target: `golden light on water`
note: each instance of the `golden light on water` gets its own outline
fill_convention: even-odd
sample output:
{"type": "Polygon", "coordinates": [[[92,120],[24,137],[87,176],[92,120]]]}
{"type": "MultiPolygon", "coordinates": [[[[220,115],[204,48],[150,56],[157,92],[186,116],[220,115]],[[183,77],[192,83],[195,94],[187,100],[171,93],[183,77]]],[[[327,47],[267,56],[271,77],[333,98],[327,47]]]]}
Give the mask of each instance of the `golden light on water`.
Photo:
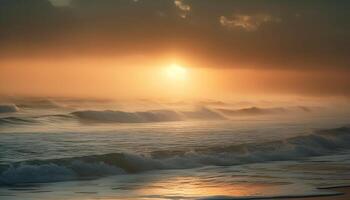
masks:
{"type": "Polygon", "coordinates": [[[211,196],[220,196],[241,197],[258,196],[264,192],[271,194],[278,193],[279,184],[269,183],[264,184],[256,183],[228,182],[212,181],[204,178],[187,176],[182,176],[180,177],[172,177],[166,180],[160,180],[151,182],[143,187],[137,190],[137,194],[140,196],[146,196],[152,194],[156,194],[160,196],[165,195],[183,197],[187,199],[194,199],[211,196]]]}

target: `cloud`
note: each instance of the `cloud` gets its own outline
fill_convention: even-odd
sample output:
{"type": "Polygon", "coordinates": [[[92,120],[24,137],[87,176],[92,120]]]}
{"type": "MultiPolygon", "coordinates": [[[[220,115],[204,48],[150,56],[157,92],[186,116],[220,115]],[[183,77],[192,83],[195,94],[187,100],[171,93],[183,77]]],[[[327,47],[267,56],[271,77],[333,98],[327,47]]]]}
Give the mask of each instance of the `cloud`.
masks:
{"type": "Polygon", "coordinates": [[[72,0],[70,6],[62,7],[53,6],[52,2],[64,2],[59,0],[0,0],[0,62],[13,59],[39,57],[112,56],[144,55],[152,57],[165,54],[174,54],[183,59],[201,65],[206,65],[216,67],[237,67],[311,69],[330,68],[349,68],[350,64],[349,54],[350,34],[349,17],[350,1],[306,1],[254,0],[249,1],[243,0],[210,0],[138,0],[136,4],[134,0],[72,0]],[[191,23],[184,19],[191,17],[191,23]]]}
{"type": "Polygon", "coordinates": [[[259,29],[263,24],[272,23],[277,23],[281,22],[281,19],[277,17],[274,17],[268,14],[245,15],[243,14],[236,14],[231,17],[221,16],[220,17],[219,21],[221,25],[227,28],[232,29],[241,29],[247,31],[255,31],[259,29]]]}
{"type": "Polygon", "coordinates": [[[174,3],[176,7],[180,10],[180,17],[184,18],[188,18],[187,17],[191,9],[191,6],[187,4],[184,3],[183,0],[174,0],[174,3]]]}

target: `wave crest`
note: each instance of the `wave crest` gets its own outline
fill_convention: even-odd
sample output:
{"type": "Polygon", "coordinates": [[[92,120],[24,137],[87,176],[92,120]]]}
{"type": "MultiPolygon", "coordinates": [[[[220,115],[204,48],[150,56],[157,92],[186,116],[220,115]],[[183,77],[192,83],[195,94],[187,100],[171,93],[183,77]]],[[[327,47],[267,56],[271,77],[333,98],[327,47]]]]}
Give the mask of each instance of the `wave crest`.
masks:
{"type": "Polygon", "coordinates": [[[16,103],[16,106],[20,108],[24,108],[39,109],[48,109],[61,108],[62,106],[56,102],[52,100],[46,99],[39,99],[37,100],[27,100],[21,101],[18,103],[16,103]]]}
{"type": "Polygon", "coordinates": [[[4,105],[0,105],[0,113],[8,113],[17,112],[18,110],[17,106],[16,105],[8,104],[8,105],[6,104],[4,105]]]}
{"type": "Polygon", "coordinates": [[[28,119],[19,117],[3,117],[5,118],[0,118],[0,126],[3,125],[18,125],[31,124],[36,123],[36,121],[32,119],[28,119]]]}
{"type": "Polygon", "coordinates": [[[244,108],[235,110],[227,109],[221,109],[223,108],[216,109],[220,112],[226,115],[231,116],[257,115],[276,114],[280,114],[285,113],[288,111],[284,108],[277,107],[275,108],[264,108],[254,107],[250,107],[248,108],[244,108]]]}
{"type": "Polygon", "coordinates": [[[341,128],[319,131],[310,135],[293,137],[283,140],[259,143],[252,143],[219,147],[215,147],[181,150],[172,150],[156,151],[152,152],[148,155],[136,155],[124,153],[115,153],[77,157],[46,160],[34,160],[23,162],[14,163],[10,165],[4,165],[0,166],[0,185],[4,185],[26,183],[62,181],[67,180],[93,178],[104,176],[128,173],[137,173],[150,170],[181,169],[205,166],[207,165],[226,166],[253,163],[275,161],[296,160],[308,157],[326,155],[340,151],[350,149],[350,128],[343,127],[341,128]]]}
{"type": "Polygon", "coordinates": [[[205,107],[201,107],[193,111],[184,111],[180,112],[171,110],[153,110],[141,112],[129,112],[108,110],[100,111],[88,110],[78,111],[71,113],[73,115],[86,122],[111,123],[139,123],[162,122],[179,121],[187,119],[226,119],[222,115],[205,107]]]}
{"type": "Polygon", "coordinates": [[[178,121],[183,119],[180,114],[174,111],[168,110],[158,110],[142,112],[132,112],[114,111],[110,110],[100,111],[96,111],[88,110],[86,111],[79,111],[71,113],[73,115],[84,121],[97,122],[111,123],[115,122],[122,123],[140,123],[151,122],[174,121],[178,121]]]}

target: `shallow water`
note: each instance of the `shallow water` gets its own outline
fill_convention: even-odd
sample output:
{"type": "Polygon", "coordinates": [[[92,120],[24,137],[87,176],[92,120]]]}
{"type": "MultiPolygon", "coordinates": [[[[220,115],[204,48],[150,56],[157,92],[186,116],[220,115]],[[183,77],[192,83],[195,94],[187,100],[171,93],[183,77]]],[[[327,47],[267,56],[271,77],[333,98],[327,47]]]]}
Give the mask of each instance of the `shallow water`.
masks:
{"type": "Polygon", "coordinates": [[[0,198],[9,199],[207,199],[258,198],[262,197],[323,195],[334,194],[334,191],[320,190],[316,188],[350,184],[350,131],[347,113],[335,114],[317,112],[305,113],[285,113],[277,115],[258,115],[229,117],[207,108],[189,112],[172,111],[150,112],[99,111],[88,117],[74,114],[78,111],[69,107],[39,108],[24,107],[13,113],[2,113],[0,117],[0,198]],[[127,120],[119,118],[127,116],[127,120]]]}

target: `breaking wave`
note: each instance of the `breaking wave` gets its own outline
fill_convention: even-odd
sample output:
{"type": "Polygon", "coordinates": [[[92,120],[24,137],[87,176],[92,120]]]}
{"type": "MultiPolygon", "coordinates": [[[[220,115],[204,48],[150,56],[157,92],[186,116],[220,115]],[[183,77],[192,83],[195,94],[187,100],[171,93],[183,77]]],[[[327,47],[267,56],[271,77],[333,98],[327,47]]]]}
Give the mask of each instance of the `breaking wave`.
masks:
{"type": "Polygon", "coordinates": [[[0,118],[0,126],[4,125],[5,126],[10,125],[8,126],[15,125],[27,125],[38,124],[42,122],[41,120],[45,120],[46,122],[51,121],[49,122],[54,122],[66,120],[69,120],[73,118],[73,116],[69,115],[59,114],[56,114],[52,115],[44,115],[25,117],[6,117],[0,118]]]}
{"type": "Polygon", "coordinates": [[[41,99],[39,100],[28,100],[17,103],[16,104],[17,107],[22,108],[31,108],[44,109],[61,108],[62,106],[56,102],[52,100],[45,99],[41,99]]]}
{"type": "Polygon", "coordinates": [[[3,125],[20,125],[31,124],[36,123],[36,121],[32,119],[28,119],[19,117],[3,117],[5,118],[0,118],[0,126],[3,125]]]}
{"type": "Polygon", "coordinates": [[[100,111],[87,110],[83,111],[78,111],[71,113],[73,115],[77,117],[81,120],[88,122],[111,123],[139,123],[160,122],[179,121],[187,119],[224,119],[224,117],[218,113],[204,107],[202,107],[194,111],[188,111],[184,112],[169,110],[153,110],[141,112],[134,112],[114,111],[110,110],[100,111]]]}
{"type": "Polygon", "coordinates": [[[46,160],[32,160],[14,163],[7,165],[0,165],[0,185],[9,185],[27,183],[50,182],[83,179],[90,179],[105,176],[129,173],[138,173],[151,170],[182,169],[198,167],[210,165],[219,166],[225,166],[274,161],[296,160],[314,156],[328,155],[345,150],[350,149],[350,128],[343,127],[341,128],[318,131],[310,135],[293,137],[283,140],[259,143],[251,143],[219,147],[199,148],[195,149],[154,151],[146,155],[137,155],[125,153],[115,153],[77,157],[46,160]]]}
{"type": "Polygon", "coordinates": [[[225,117],[219,113],[213,110],[203,106],[198,108],[194,111],[181,112],[188,118],[193,119],[209,119],[216,120],[225,119],[225,117]]]}
{"type": "Polygon", "coordinates": [[[202,107],[194,111],[189,111],[159,110],[153,110],[141,112],[129,112],[108,110],[100,111],[90,110],[86,110],[78,111],[67,114],[37,115],[39,116],[28,116],[6,117],[0,118],[0,125],[27,125],[39,123],[44,122],[53,122],[78,119],[82,122],[91,123],[141,123],[164,122],[181,121],[190,119],[203,120],[215,120],[226,119],[222,115],[207,108],[202,107]]]}
{"type": "Polygon", "coordinates": [[[96,111],[88,110],[86,111],[81,111],[73,112],[72,115],[77,116],[79,119],[92,122],[109,123],[117,122],[120,123],[139,123],[152,122],[173,121],[179,121],[183,119],[180,114],[174,111],[168,110],[158,110],[142,112],[132,112],[114,111],[110,110],[100,111],[96,111]]]}
{"type": "Polygon", "coordinates": [[[255,115],[274,114],[278,114],[287,112],[288,111],[284,108],[266,108],[252,107],[248,107],[250,108],[236,109],[238,110],[226,109],[216,109],[220,112],[226,115],[230,116],[234,116],[251,115],[255,115]]]}
{"type": "Polygon", "coordinates": [[[0,105],[0,113],[7,113],[16,112],[18,111],[18,107],[17,109],[16,105],[8,104],[10,105],[0,105]]]}

